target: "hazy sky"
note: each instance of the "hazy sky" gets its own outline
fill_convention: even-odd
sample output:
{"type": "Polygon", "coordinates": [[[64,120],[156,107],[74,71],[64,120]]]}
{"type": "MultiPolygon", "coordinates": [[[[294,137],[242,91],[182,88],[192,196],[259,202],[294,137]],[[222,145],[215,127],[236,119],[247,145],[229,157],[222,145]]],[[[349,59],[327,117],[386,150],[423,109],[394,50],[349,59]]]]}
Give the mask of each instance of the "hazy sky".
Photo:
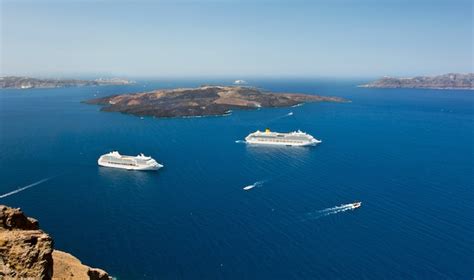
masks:
{"type": "Polygon", "coordinates": [[[119,75],[136,77],[236,76],[236,78],[254,76],[365,76],[432,74],[451,72],[473,72],[473,5],[471,0],[389,0],[257,1],[156,1],[28,0],[1,0],[1,75],[71,76],[86,75],[119,75]]]}

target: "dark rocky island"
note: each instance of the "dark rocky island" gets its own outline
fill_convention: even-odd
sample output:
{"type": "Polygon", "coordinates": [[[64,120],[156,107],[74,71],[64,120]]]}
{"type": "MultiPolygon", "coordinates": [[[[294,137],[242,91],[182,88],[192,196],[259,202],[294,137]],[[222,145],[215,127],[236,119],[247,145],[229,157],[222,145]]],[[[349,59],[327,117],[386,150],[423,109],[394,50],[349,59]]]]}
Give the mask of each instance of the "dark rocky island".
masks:
{"type": "Polygon", "coordinates": [[[364,85],[359,86],[361,87],[372,88],[416,88],[439,89],[463,89],[474,90],[474,73],[463,74],[455,73],[446,74],[437,76],[423,76],[408,78],[400,78],[386,77],[364,85]]]}
{"type": "Polygon", "coordinates": [[[52,88],[69,87],[92,86],[115,85],[125,85],[134,83],[134,82],[124,79],[117,78],[105,79],[102,78],[94,80],[63,79],[42,79],[26,77],[9,76],[7,77],[0,77],[0,88],[13,88],[17,89],[40,88],[52,88]]]}
{"type": "Polygon", "coordinates": [[[264,92],[258,89],[250,87],[234,86],[202,86],[198,88],[183,88],[168,90],[157,90],[149,92],[117,95],[94,99],[85,101],[85,103],[103,105],[102,110],[110,112],[118,112],[140,116],[169,117],[207,116],[226,115],[230,110],[237,109],[256,109],[262,107],[286,107],[308,102],[320,102],[324,101],[333,102],[348,102],[341,98],[302,94],[264,92]]]}

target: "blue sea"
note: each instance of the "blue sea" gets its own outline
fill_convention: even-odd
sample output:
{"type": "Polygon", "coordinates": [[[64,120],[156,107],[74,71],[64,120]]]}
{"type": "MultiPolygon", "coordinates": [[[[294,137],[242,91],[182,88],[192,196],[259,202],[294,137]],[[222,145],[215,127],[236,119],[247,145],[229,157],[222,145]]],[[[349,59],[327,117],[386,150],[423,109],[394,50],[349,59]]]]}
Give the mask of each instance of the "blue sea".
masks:
{"type": "Polygon", "coordinates": [[[278,92],[295,92],[346,97],[352,103],[314,103],[296,107],[233,112],[230,116],[218,117],[156,119],[100,111],[100,107],[81,103],[87,99],[103,96],[162,88],[197,86],[201,84],[230,84],[231,80],[208,79],[190,80],[170,80],[138,81],[136,85],[71,88],[14,90],[0,90],[0,204],[22,208],[28,215],[39,219],[41,227],[53,236],[56,248],[73,254],[86,264],[102,268],[118,279],[473,279],[474,268],[474,92],[458,90],[372,89],[355,87],[364,81],[337,79],[285,79],[248,80],[251,85],[278,92]],[[315,148],[256,147],[237,142],[253,131],[266,128],[278,131],[303,130],[324,141],[315,148]],[[113,150],[133,155],[143,152],[166,166],[157,172],[135,172],[97,167],[98,156],[113,150]],[[339,206],[361,200],[363,206],[355,211],[339,206]],[[247,192],[242,188],[255,183],[256,187],[247,192]]]}

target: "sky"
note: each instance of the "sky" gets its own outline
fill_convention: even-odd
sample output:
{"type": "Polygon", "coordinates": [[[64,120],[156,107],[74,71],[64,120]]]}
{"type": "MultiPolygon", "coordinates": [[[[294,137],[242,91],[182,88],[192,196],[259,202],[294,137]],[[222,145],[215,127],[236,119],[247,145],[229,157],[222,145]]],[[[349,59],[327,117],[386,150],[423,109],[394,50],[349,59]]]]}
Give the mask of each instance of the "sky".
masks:
{"type": "Polygon", "coordinates": [[[315,0],[311,1],[247,0],[158,1],[144,0],[129,1],[119,0],[1,0],[0,75],[73,77],[89,75],[135,77],[302,77],[363,77],[433,75],[451,72],[474,72],[473,27],[473,0],[315,0]]]}

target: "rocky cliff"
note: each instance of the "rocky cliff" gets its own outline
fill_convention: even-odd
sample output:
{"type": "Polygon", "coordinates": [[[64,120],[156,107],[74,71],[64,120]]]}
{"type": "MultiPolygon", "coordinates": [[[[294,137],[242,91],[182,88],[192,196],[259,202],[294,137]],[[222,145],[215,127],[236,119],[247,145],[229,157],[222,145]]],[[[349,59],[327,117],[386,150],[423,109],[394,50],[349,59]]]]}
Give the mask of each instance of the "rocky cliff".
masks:
{"type": "Polygon", "coordinates": [[[0,279],[88,279],[107,280],[111,279],[105,271],[99,269],[91,268],[82,264],[78,259],[69,254],[59,251],[53,249],[53,241],[51,237],[40,229],[38,221],[32,218],[27,217],[19,208],[11,208],[0,204],[0,279]]]}
{"type": "Polygon", "coordinates": [[[441,89],[465,89],[474,90],[474,73],[461,74],[457,73],[450,73],[446,74],[437,76],[423,76],[407,78],[403,78],[385,77],[380,79],[361,86],[359,87],[376,88],[418,88],[441,89]]]}

